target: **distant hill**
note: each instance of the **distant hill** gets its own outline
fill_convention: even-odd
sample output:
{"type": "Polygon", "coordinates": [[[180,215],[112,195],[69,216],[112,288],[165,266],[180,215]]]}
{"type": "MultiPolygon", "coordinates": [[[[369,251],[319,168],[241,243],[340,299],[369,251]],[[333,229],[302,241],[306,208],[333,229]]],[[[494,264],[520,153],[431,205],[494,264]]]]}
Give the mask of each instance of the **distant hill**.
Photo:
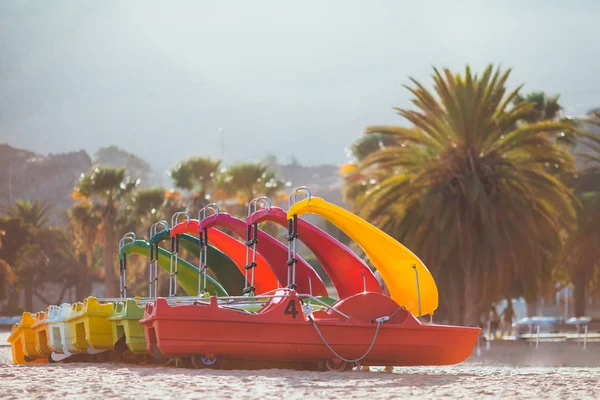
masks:
{"type": "Polygon", "coordinates": [[[290,191],[295,188],[301,186],[306,186],[310,188],[313,195],[323,198],[335,204],[342,205],[341,184],[341,178],[339,172],[339,166],[335,165],[303,166],[297,163],[287,164],[279,164],[272,160],[269,164],[270,169],[285,181],[291,183],[290,191]]]}
{"type": "Polygon", "coordinates": [[[60,219],[61,212],[66,210],[71,206],[72,202],[70,195],[81,173],[88,171],[91,165],[91,157],[83,150],[76,152],[43,155],[24,150],[14,148],[6,144],[0,144],[0,204],[11,204],[19,199],[32,200],[41,200],[53,205],[55,219],[60,219]]]}
{"type": "MultiPolygon", "coordinates": [[[[62,212],[67,210],[72,204],[70,194],[81,174],[88,171],[93,163],[118,167],[126,167],[133,177],[142,178],[143,187],[163,183],[158,178],[167,176],[164,172],[158,174],[145,160],[114,146],[98,149],[93,160],[86,151],[43,155],[26,150],[14,148],[6,144],[0,144],[0,204],[11,204],[20,199],[45,201],[53,206],[56,222],[60,222],[62,212]]],[[[303,166],[296,162],[281,164],[273,158],[266,160],[271,170],[291,185],[286,191],[290,191],[299,186],[308,186],[314,194],[336,204],[342,205],[341,182],[338,165],[303,166]]]]}

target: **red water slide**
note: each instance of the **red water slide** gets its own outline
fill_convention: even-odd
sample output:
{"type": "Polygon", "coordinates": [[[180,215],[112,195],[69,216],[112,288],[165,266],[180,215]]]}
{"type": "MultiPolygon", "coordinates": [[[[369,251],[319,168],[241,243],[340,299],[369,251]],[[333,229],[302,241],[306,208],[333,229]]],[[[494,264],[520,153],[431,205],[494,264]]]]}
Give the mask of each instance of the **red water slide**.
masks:
{"type": "MultiPolygon", "coordinates": [[[[288,251],[286,246],[271,236],[259,230],[258,233],[257,252],[262,255],[279,281],[283,284],[287,283],[288,269],[287,265],[288,257],[288,251]]],[[[311,293],[315,296],[328,296],[327,290],[325,284],[313,268],[304,260],[297,255],[296,272],[296,290],[300,293],[311,293]]],[[[248,227],[245,222],[226,213],[219,213],[208,216],[201,221],[199,225],[199,232],[205,228],[218,227],[229,229],[237,235],[245,239],[248,227]]],[[[257,259],[257,265],[255,269],[256,276],[258,281],[258,274],[266,268],[260,264],[260,260],[257,259]]],[[[211,243],[211,234],[209,231],[209,243],[211,243]]]]}
{"type": "MultiPolygon", "coordinates": [[[[298,239],[308,247],[319,261],[324,270],[330,278],[338,293],[340,300],[365,291],[370,292],[381,293],[381,288],[371,270],[357,255],[337,240],[319,228],[303,219],[298,219],[298,239]]],[[[271,221],[287,228],[287,214],[283,209],[275,207],[261,209],[251,214],[247,221],[248,225],[264,221],[271,221]]]]}
{"type": "MultiPolygon", "coordinates": [[[[208,232],[210,243],[212,246],[224,253],[233,261],[242,275],[245,275],[246,255],[246,246],[239,241],[223,232],[210,228],[208,232]]],[[[266,268],[257,269],[255,277],[255,288],[258,293],[264,293],[277,288],[278,286],[277,278],[270,268],[268,263],[261,254],[257,251],[257,264],[267,266],[266,268]]],[[[170,232],[172,238],[186,233],[191,234],[198,234],[199,228],[198,220],[190,219],[192,220],[184,220],[173,227],[170,232]]]]}

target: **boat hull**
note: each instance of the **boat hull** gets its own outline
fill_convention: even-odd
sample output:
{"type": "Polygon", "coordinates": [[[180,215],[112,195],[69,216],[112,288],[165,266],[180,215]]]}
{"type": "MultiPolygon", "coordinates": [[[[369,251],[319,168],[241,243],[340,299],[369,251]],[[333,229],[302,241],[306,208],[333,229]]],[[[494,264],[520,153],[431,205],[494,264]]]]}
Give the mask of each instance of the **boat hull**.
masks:
{"type": "Polygon", "coordinates": [[[128,299],[123,302],[118,302],[114,304],[112,315],[109,319],[112,323],[113,348],[116,346],[118,341],[124,339],[127,347],[133,354],[146,354],[146,340],[144,332],[144,327],[139,322],[144,313],[144,308],[138,306],[134,299],[128,299]]]}
{"type": "MultiPolygon", "coordinates": [[[[181,305],[169,306],[163,298],[148,306],[142,322],[145,327],[148,353],[168,357],[185,357],[195,355],[219,355],[234,359],[278,361],[314,362],[337,358],[322,340],[310,319],[302,311],[302,305],[294,293],[288,297],[268,303],[261,312],[254,314],[235,311],[217,304],[216,298],[211,298],[210,305],[181,305]]],[[[368,353],[359,363],[363,365],[384,365],[405,366],[428,365],[448,365],[462,362],[471,354],[481,329],[427,324],[422,324],[408,312],[386,297],[375,293],[364,293],[350,298],[350,304],[344,304],[345,300],[339,302],[333,307],[351,317],[345,318],[335,312],[313,312],[312,317],[319,330],[332,349],[343,358],[354,360],[368,353]],[[393,316],[381,324],[378,331],[375,318],[393,316]],[[368,351],[376,334],[374,347],[368,351]]]]}
{"type": "Polygon", "coordinates": [[[14,364],[32,364],[47,363],[49,358],[39,356],[36,349],[35,338],[35,334],[32,328],[35,320],[33,316],[28,312],[24,312],[21,317],[20,321],[12,327],[10,335],[7,340],[11,346],[12,360],[14,364]]]}
{"type": "Polygon", "coordinates": [[[46,318],[49,307],[45,311],[36,313],[34,321],[32,328],[34,335],[34,340],[35,346],[36,356],[46,358],[50,356],[53,350],[49,346],[49,333],[48,324],[46,318]]]}
{"type": "Polygon", "coordinates": [[[95,297],[88,297],[81,303],[77,303],[73,304],[71,314],[64,325],[68,325],[68,330],[70,334],[69,338],[65,338],[68,351],[73,352],[86,353],[90,347],[94,350],[113,350],[113,337],[112,322],[108,319],[111,315],[113,310],[113,303],[100,304],[95,297]]]}

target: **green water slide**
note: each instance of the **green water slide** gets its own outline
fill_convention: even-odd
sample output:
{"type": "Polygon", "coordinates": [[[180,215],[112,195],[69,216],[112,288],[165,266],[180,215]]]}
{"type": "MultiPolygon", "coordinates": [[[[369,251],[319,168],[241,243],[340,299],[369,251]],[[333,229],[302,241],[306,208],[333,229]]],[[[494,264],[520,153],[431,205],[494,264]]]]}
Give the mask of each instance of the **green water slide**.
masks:
{"type": "MultiPolygon", "coordinates": [[[[186,293],[191,296],[196,296],[198,293],[198,268],[186,261],[180,258],[178,262],[178,282],[186,293]]],[[[207,256],[209,266],[211,266],[214,272],[224,265],[223,269],[230,269],[227,263],[228,259],[237,274],[241,275],[231,260],[224,254],[213,248],[210,248],[207,256]]],[[[120,249],[119,259],[125,255],[130,254],[138,254],[149,257],[150,245],[146,240],[136,240],[125,245],[120,249]]],[[[222,296],[226,296],[229,294],[221,284],[211,277],[207,275],[207,291],[213,295],[222,296]]],[[[170,252],[159,247],[158,262],[159,266],[169,272],[171,257],[170,252]]],[[[189,241],[191,249],[193,241],[189,241]]],[[[182,245],[186,240],[179,241],[182,245]]],[[[243,278],[241,287],[243,288],[243,278]]]]}
{"type": "MultiPolygon", "coordinates": [[[[244,289],[245,283],[245,279],[231,258],[219,250],[209,245],[208,246],[207,262],[209,270],[211,270],[219,283],[232,295],[240,295],[244,289]]],[[[199,255],[199,239],[189,234],[184,234],[179,236],[181,247],[192,254],[199,255]]]]}

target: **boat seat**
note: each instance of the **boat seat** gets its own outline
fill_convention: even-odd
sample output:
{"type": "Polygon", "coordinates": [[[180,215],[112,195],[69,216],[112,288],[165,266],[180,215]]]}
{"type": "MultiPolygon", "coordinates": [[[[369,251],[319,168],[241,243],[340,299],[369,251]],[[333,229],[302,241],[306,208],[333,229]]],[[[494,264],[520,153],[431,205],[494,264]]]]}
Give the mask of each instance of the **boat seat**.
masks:
{"type": "MultiPolygon", "coordinates": [[[[334,304],[332,308],[345,314],[363,323],[374,323],[376,318],[393,316],[386,324],[399,324],[404,322],[411,313],[399,305],[391,298],[378,293],[367,292],[365,293],[360,293],[339,301],[334,304]]],[[[338,316],[339,314],[332,310],[326,312],[331,316],[338,316]]]]}

